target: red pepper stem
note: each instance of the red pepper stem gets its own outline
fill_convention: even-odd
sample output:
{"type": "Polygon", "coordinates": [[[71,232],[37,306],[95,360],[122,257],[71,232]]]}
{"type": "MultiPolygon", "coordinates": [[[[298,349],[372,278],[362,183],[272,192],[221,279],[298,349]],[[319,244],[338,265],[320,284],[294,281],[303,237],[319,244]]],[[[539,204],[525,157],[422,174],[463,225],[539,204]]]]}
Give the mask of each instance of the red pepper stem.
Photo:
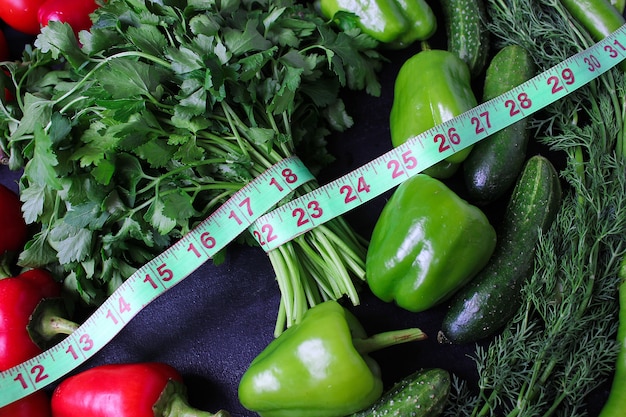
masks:
{"type": "Polygon", "coordinates": [[[1,148],[0,149],[0,165],[9,165],[9,157],[5,151],[1,148]]]}
{"type": "Polygon", "coordinates": [[[228,411],[220,410],[216,413],[212,413],[205,411],[196,409],[190,406],[187,400],[185,386],[178,381],[170,380],[165,387],[153,409],[155,417],[231,417],[228,411]]]}
{"type": "Polygon", "coordinates": [[[30,318],[29,324],[27,329],[34,343],[45,349],[49,343],[59,335],[68,335],[75,331],[80,325],[65,318],[65,309],[62,299],[44,299],[38,304],[30,318]]]}
{"type": "Polygon", "coordinates": [[[10,267],[8,258],[8,254],[5,253],[4,255],[0,256],[0,279],[12,277],[13,276],[10,270],[10,267]]]}
{"type": "Polygon", "coordinates": [[[372,352],[391,346],[404,343],[416,341],[421,341],[427,339],[427,335],[423,331],[418,328],[408,328],[410,329],[397,330],[385,332],[373,335],[366,338],[353,338],[353,344],[358,352],[362,354],[366,354],[372,352]]]}

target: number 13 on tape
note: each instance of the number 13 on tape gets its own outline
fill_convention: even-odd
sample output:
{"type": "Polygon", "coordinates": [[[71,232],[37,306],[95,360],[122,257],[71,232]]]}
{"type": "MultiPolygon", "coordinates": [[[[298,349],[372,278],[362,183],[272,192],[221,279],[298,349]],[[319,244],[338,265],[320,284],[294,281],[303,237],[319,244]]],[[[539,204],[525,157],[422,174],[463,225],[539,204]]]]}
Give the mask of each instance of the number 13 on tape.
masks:
{"type": "Polygon", "coordinates": [[[340,178],[317,189],[266,214],[253,223],[250,229],[261,246],[268,252],[292,239],[392,189],[407,179],[455,153],[476,143],[494,133],[544,108],[598,77],[623,61],[626,56],[626,24],[600,42],[545,71],[510,91],[418,135],[374,160],[340,178]]]}
{"type": "Polygon", "coordinates": [[[282,160],[264,172],[232,197],[199,225],[164,252],[143,266],[130,277],[76,330],[59,343],[41,354],[0,374],[0,408],[52,383],[84,362],[108,343],[144,307],[164,292],[184,279],[248,228],[253,221],[276,205],[301,185],[314,178],[298,158],[293,157],[282,160]]]}

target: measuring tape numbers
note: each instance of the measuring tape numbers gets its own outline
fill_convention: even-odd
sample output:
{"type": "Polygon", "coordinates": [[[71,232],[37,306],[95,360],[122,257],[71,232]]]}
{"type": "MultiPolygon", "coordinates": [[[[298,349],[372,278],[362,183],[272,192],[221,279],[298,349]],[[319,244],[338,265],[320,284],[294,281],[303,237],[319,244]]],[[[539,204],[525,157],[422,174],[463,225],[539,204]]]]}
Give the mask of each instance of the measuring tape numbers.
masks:
{"type": "Polygon", "coordinates": [[[498,131],[544,108],[593,80],[617,65],[626,57],[626,24],[600,42],[541,73],[517,87],[458,116],[432,128],[412,138],[408,141],[357,169],[309,193],[275,209],[256,220],[249,228],[261,246],[268,252],[304,233],[392,189],[404,181],[457,152],[472,145],[498,131]]]}
{"type": "Polygon", "coordinates": [[[94,355],[117,335],[127,323],[147,305],[167,290],[180,282],[207,261],[248,228],[253,221],[272,208],[302,184],[315,178],[297,157],[292,157],[280,161],[245,186],[207,218],[172,246],[135,272],[75,331],[57,344],[39,355],[12,368],[0,373],[0,408],[43,388],[71,371],[94,355]]]}

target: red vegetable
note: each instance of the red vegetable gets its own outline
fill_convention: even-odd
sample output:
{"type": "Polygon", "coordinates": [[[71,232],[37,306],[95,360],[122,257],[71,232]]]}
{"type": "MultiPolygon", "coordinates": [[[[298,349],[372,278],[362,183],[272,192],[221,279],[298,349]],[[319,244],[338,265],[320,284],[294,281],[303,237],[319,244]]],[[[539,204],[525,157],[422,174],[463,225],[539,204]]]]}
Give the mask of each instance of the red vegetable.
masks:
{"type": "Polygon", "coordinates": [[[90,15],[98,6],[94,0],[45,0],[38,10],[38,21],[41,26],[45,26],[52,20],[67,23],[71,26],[76,34],[81,30],[87,30],[91,27],[92,23],[90,15]]]}
{"type": "Polygon", "coordinates": [[[38,391],[22,399],[12,403],[4,407],[0,408],[0,417],[51,417],[51,411],[50,400],[44,391],[38,391]]]}
{"type": "Polygon", "coordinates": [[[35,269],[24,272],[16,277],[8,277],[0,279],[0,331],[0,370],[4,370],[21,363],[39,354],[43,351],[31,337],[31,330],[44,331],[44,338],[48,339],[58,333],[69,333],[76,328],[75,324],[66,320],[56,317],[51,318],[38,308],[44,299],[52,299],[60,297],[60,285],[54,280],[49,272],[39,269],[35,269]],[[34,316],[36,311],[40,314],[35,315],[53,326],[52,330],[41,324],[39,320],[32,320],[30,316],[34,316]]]}
{"type": "Polygon", "coordinates": [[[34,35],[38,34],[40,30],[40,25],[37,17],[38,9],[45,0],[0,0],[0,18],[6,23],[14,29],[27,34],[34,35]]]}
{"type": "MultiPolygon", "coordinates": [[[[41,353],[41,349],[37,346],[29,336],[28,327],[30,320],[30,316],[43,298],[60,296],[60,287],[48,272],[43,270],[30,270],[16,277],[0,278],[0,329],[0,370],[5,370],[17,365],[41,353]]],[[[51,417],[50,400],[44,391],[38,391],[26,397],[4,407],[0,408],[0,417],[51,417]]]]}
{"type": "Polygon", "coordinates": [[[5,61],[9,59],[10,55],[7,41],[3,31],[1,29],[0,31],[0,61],[5,61]]]}
{"type": "Polygon", "coordinates": [[[21,212],[21,203],[17,195],[5,186],[0,183],[0,256],[4,255],[6,251],[20,251],[25,243],[27,236],[27,228],[21,212]]]}
{"type": "Polygon", "coordinates": [[[53,417],[211,417],[229,417],[228,413],[222,410],[215,414],[193,409],[186,401],[182,377],[176,369],[164,363],[149,362],[145,363],[119,364],[100,365],[67,378],[59,384],[53,393],[51,402],[53,417]]]}

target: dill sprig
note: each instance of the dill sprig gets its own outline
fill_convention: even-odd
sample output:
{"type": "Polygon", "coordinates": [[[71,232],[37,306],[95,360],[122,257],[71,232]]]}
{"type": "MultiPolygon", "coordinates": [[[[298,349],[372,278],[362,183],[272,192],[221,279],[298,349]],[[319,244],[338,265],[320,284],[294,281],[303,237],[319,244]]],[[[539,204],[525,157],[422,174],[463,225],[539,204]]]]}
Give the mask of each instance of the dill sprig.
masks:
{"type": "MultiPolygon", "coordinates": [[[[474,357],[478,373],[478,387],[456,381],[445,415],[482,416],[492,415],[519,416],[586,416],[585,397],[608,378],[614,366],[617,349],[615,338],[618,308],[617,294],[619,261],[626,251],[626,159],[624,155],[624,104],[626,100],[626,79],[620,71],[613,70],[543,110],[534,117],[532,124],[536,139],[565,160],[560,175],[566,184],[563,204],[550,230],[541,237],[536,254],[534,273],[522,290],[524,302],[506,329],[485,347],[477,346],[474,357]]],[[[591,45],[592,41],[572,19],[556,0],[487,0],[491,31],[500,46],[518,44],[528,49],[541,70],[547,69],[591,45]]]]}

